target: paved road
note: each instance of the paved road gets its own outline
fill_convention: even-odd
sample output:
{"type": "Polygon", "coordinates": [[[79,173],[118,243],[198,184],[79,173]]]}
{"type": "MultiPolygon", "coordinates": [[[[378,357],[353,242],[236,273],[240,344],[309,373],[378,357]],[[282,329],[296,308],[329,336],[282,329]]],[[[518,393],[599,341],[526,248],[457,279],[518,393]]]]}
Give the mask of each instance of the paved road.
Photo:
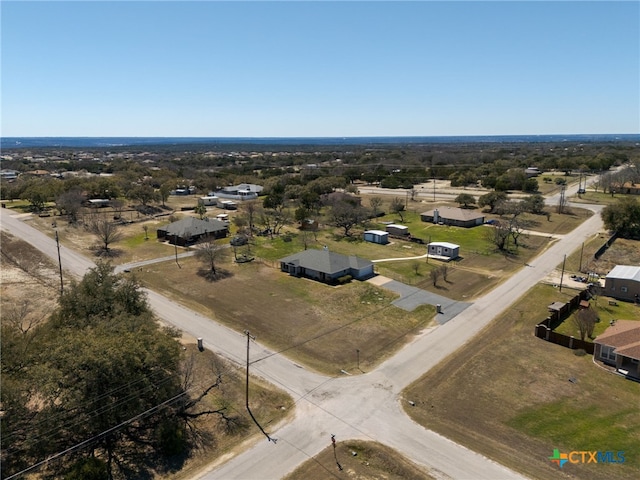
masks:
{"type": "MultiPolygon", "coordinates": [[[[565,255],[570,253],[603,227],[599,215],[594,215],[570,234],[560,239],[526,267],[443,325],[425,331],[394,356],[386,361],[374,371],[361,376],[323,377],[301,368],[281,355],[275,355],[258,344],[251,352],[252,371],[289,392],[296,402],[296,413],[293,422],[268,433],[280,440],[276,444],[263,440],[219,467],[201,476],[206,479],[278,479],[330,444],[330,434],[335,434],[337,439],[362,438],[380,441],[400,451],[409,458],[436,471],[441,478],[482,479],[523,478],[516,473],[412,422],[401,410],[401,393],[404,388],[465,343],[556,267],[565,255]]],[[[153,292],[149,292],[150,304],[160,318],[194,336],[203,338],[207,347],[239,363],[243,360],[245,344],[244,337],[153,292]]],[[[16,233],[54,258],[56,254],[50,238],[1,211],[0,222],[2,228],[16,233]]],[[[81,276],[92,262],[67,249],[63,249],[63,268],[81,276]]],[[[342,367],[336,364],[336,373],[342,367]]]]}

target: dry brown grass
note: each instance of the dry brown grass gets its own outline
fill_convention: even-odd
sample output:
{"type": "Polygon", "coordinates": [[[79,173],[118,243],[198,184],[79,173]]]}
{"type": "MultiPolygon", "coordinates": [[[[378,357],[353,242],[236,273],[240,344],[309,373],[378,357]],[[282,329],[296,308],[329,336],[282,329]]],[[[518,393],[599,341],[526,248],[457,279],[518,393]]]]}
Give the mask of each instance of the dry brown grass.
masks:
{"type": "Polygon", "coordinates": [[[413,312],[407,312],[389,304],[395,297],[388,291],[364,282],[355,281],[341,287],[331,287],[311,280],[292,277],[275,269],[255,262],[238,265],[230,262],[221,266],[234,275],[216,282],[210,282],[197,275],[199,264],[194,258],[181,259],[181,270],[172,262],[151,265],[136,273],[147,286],[168,295],[210,317],[241,332],[248,329],[267,345],[312,368],[328,374],[337,374],[341,369],[356,370],[356,350],[360,350],[360,367],[366,371],[383,360],[431,323],[434,313],[433,306],[423,306],[413,312]]]}
{"type": "Polygon", "coordinates": [[[425,469],[411,462],[396,451],[379,443],[354,440],[348,440],[343,442],[337,441],[335,449],[329,446],[320,453],[300,466],[293,472],[283,479],[288,480],[322,480],[333,478],[359,480],[397,480],[416,479],[429,480],[435,478],[425,469]],[[338,468],[338,463],[342,469],[338,468]]]}
{"type": "Polygon", "coordinates": [[[566,465],[561,473],[582,478],[605,478],[636,479],[640,473],[640,462],[633,456],[640,438],[640,412],[637,408],[639,395],[638,384],[610,374],[593,364],[590,356],[577,357],[573,351],[538,339],[532,335],[535,323],[547,315],[546,305],[576,293],[566,289],[561,293],[551,286],[541,285],[533,289],[472,340],[407,389],[405,397],[420,399],[406,412],[418,422],[531,478],[548,479],[558,478],[560,472],[548,459],[555,447],[565,452],[576,450],[627,450],[627,463],[619,465],[566,465]]]}

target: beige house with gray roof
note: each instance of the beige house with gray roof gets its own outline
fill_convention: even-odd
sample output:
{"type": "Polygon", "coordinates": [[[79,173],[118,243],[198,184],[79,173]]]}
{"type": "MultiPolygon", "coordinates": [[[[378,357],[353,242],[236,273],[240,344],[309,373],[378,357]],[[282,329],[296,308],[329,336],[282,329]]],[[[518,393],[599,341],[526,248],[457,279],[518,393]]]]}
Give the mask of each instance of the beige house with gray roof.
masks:
{"type": "Polygon", "coordinates": [[[420,214],[421,220],[425,222],[455,226],[468,228],[483,224],[485,216],[481,213],[475,210],[465,209],[454,207],[439,207],[439,208],[425,212],[420,214]]]}

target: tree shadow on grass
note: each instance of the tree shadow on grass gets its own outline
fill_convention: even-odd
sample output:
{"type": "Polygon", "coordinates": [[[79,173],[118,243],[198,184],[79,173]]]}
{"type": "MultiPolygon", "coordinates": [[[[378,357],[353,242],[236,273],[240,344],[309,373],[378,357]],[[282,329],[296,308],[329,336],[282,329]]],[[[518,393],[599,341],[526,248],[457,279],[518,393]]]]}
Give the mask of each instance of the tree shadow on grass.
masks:
{"type": "Polygon", "coordinates": [[[206,269],[200,268],[197,272],[198,275],[208,281],[213,282],[219,281],[233,276],[232,272],[228,270],[219,268],[214,272],[210,269],[206,269]]]}
{"type": "Polygon", "coordinates": [[[92,247],[91,246],[91,250],[96,257],[107,259],[117,258],[123,255],[124,251],[119,249],[112,248],[105,250],[103,246],[96,245],[92,247]]]}

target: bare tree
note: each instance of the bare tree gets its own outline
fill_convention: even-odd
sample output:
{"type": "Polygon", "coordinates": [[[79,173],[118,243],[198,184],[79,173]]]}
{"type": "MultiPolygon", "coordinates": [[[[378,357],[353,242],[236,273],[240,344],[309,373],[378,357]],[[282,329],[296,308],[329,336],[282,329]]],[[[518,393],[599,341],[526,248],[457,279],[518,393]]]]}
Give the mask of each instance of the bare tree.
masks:
{"type": "Polygon", "coordinates": [[[446,282],[447,281],[447,277],[449,270],[449,269],[448,265],[445,264],[440,267],[440,272],[444,281],[446,282]]]}
{"type": "Polygon", "coordinates": [[[394,197],[394,198],[391,202],[390,208],[392,212],[397,213],[400,217],[400,221],[404,221],[403,213],[402,213],[405,209],[405,205],[403,201],[398,197],[394,197]]]}
{"type": "Polygon", "coordinates": [[[593,338],[593,334],[595,326],[597,322],[598,318],[597,312],[593,309],[589,307],[590,308],[581,309],[577,311],[573,317],[573,321],[579,332],[581,340],[585,341],[585,337],[593,338]]]}
{"type": "Polygon", "coordinates": [[[343,228],[345,237],[351,236],[351,229],[356,225],[362,222],[366,219],[365,209],[359,205],[344,201],[339,201],[334,204],[331,209],[331,219],[333,224],[337,227],[343,228]]]}
{"type": "Polygon", "coordinates": [[[97,237],[101,244],[101,251],[108,255],[110,251],[108,246],[118,241],[122,238],[122,233],[119,225],[110,221],[102,216],[95,216],[90,220],[89,231],[97,237]]]}
{"type": "Polygon", "coordinates": [[[226,250],[223,245],[216,244],[213,238],[209,237],[197,244],[195,256],[200,261],[207,267],[207,277],[212,278],[216,278],[219,272],[217,266],[218,262],[224,257],[226,250]]]}
{"type": "Polygon", "coordinates": [[[2,315],[2,321],[12,326],[23,335],[28,333],[32,328],[40,324],[45,319],[45,315],[35,316],[32,310],[32,303],[27,300],[20,302],[14,303],[4,308],[2,315]]]}
{"type": "Polygon", "coordinates": [[[255,228],[255,223],[259,208],[257,201],[247,201],[241,204],[241,209],[246,216],[247,221],[249,228],[249,236],[253,236],[253,232],[255,228]]]}
{"type": "Polygon", "coordinates": [[[378,211],[383,202],[382,198],[378,196],[373,196],[375,197],[370,198],[369,203],[372,210],[372,215],[374,218],[377,217],[378,211]]]}
{"type": "Polygon", "coordinates": [[[434,288],[436,285],[437,287],[437,282],[439,278],[441,271],[440,273],[440,269],[436,268],[435,268],[430,271],[430,277],[433,283],[434,288]]]}
{"type": "Polygon", "coordinates": [[[501,221],[486,229],[485,233],[488,240],[498,248],[498,250],[503,251],[507,249],[508,241],[511,233],[509,223],[502,220],[501,221]]]}
{"type": "Polygon", "coordinates": [[[77,223],[78,215],[85,197],[84,196],[79,188],[75,187],[57,197],[56,204],[59,210],[67,215],[68,223],[77,223]]]}
{"type": "Polygon", "coordinates": [[[312,232],[306,231],[305,232],[304,230],[300,232],[299,237],[300,241],[302,244],[304,248],[304,250],[307,250],[310,243],[311,243],[313,236],[312,232]]]}
{"type": "Polygon", "coordinates": [[[114,219],[120,219],[125,205],[125,203],[123,200],[116,198],[111,201],[111,205],[114,211],[115,215],[114,214],[114,219]]]}

